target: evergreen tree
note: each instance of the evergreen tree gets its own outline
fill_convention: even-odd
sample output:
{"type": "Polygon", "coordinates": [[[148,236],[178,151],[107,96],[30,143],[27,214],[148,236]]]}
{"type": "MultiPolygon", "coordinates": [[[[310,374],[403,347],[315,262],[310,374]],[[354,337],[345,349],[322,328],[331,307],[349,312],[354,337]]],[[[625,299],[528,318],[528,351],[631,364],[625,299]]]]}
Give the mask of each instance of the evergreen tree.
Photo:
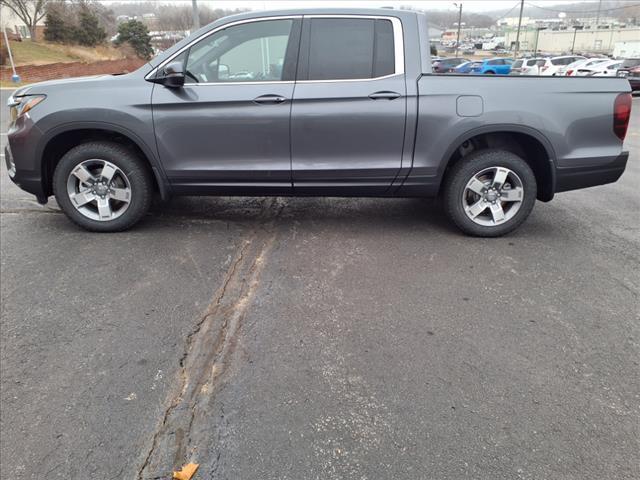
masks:
{"type": "Polygon", "coordinates": [[[69,40],[71,28],[70,26],[66,24],[61,15],[56,11],[52,9],[46,15],[44,35],[45,40],[52,42],[58,42],[62,43],[69,40]]]}
{"type": "Polygon", "coordinates": [[[152,56],[153,52],[147,27],[143,23],[136,20],[130,20],[123,23],[118,27],[118,37],[115,43],[119,45],[126,42],[131,45],[138,56],[144,59],[148,59],[152,56]]]}
{"type": "Polygon", "coordinates": [[[75,31],[74,40],[81,45],[90,46],[94,46],[103,42],[106,38],[106,32],[99,24],[97,16],[87,9],[83,9],[79,15],[79,24],[75,31]]]}

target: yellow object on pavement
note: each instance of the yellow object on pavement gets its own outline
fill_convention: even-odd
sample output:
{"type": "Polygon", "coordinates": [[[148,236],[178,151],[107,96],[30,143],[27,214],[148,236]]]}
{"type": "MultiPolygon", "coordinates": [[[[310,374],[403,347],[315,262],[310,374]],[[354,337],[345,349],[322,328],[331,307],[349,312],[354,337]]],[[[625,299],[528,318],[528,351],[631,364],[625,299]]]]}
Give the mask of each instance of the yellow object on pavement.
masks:
{"type": "Polygon", "coordinates": [[[190,463],[183,466],[181,470],[173,472],[173,479],[176,480],[191,480],[191,479],[195,473],[199,466],[199,464],[190,463]]]}

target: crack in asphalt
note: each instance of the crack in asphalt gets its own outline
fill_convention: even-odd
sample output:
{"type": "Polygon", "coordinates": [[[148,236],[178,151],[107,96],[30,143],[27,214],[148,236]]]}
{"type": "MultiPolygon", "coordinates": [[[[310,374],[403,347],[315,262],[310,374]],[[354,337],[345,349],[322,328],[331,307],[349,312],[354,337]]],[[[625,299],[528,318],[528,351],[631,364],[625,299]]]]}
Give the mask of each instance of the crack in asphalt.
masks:
{"type": "Polygon", "coordinates": [[[208,308],[186,338],[184,352],[179,362],[179,369],[176,385],[171,389],[164,413],[150,441],[150,446],[137,472],[138,480],[164,478],[170,478],[169,467],[178,467],[186,461],[191,461],[198,441],[193,438],[194,423],[201,412],[201,406],[211,400],[229,370],[244,316],[259,286],[259,278],[265,264],[266,257],[275,242],[276,234],[273,224],[283,208],[278,199],[270,199],[265,202],[260,220],[245,239],[208,308]]]}
{"type": "Polygon", "coordinates": [[[59,214],[64,213],[60,210],[48,209],[44,209],[20,208],[13,209],[0,209],[0,214],[18,214],[25,213],[46,214],[59,214]]]}

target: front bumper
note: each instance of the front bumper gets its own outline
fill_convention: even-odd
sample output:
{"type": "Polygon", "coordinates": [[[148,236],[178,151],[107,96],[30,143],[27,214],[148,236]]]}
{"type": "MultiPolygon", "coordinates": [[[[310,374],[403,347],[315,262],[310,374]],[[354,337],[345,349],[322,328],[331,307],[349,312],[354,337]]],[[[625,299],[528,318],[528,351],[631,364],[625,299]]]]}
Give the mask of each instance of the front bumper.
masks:
{"type": "Polygon", "coordinates": [[[29,115],[25,115],[10,126],[7,137],[8,143],[4,151],[6,164],[10,179],[20,188],[34,195],[40,203],[46,203],[48,195],[44,188],[43,173],[42,167],[37,149],[43,135],[31,119],[29,115]]]}
{"type": "Polygon", "coordinates": [[[41,173],[22,170],[17,169],[14,162],[10,147],[8,145],[5,149],[5,159],[9,177],[21,189],[36,196],[38,202],[46,205],[48,196],[44,192],[41,173]]]}
{"type": "Polygon", "coordinates": [[[623,152],[616,157],[604,159],[603,163],[588,166],[557,168],[556,173],[556,184],[555,193],[597,186],[615,182],[620,178],[626,168],[629,152],[623,152]]]}

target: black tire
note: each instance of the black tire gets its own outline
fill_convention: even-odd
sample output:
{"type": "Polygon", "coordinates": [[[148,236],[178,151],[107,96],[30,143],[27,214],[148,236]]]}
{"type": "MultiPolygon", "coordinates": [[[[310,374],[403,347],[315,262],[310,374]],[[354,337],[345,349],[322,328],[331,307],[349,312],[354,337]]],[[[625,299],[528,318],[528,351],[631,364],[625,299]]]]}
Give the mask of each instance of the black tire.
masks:
{"type": "Polygon", "coordinates": [[[149,210],[153,197],[153,180],[148,165],[127,147],[113,142],[95,141],[79,145],[67,152],[61,159],[55,169],[53,179],[53,192],[58,203],[68,218],[81,227],[87,230],[97,232],[118,232],[128,229],[138,222],[149,210]],[[76,209],[72,203],[67,192],[67,181],[71,173],[80,163],[91,159],[98,159],[110,162],[120,169],[127,177],[130,184],[131,196],[128,208],[118,217],[112,220],[102,221],[89,218],[76,209]]]}
{"type": "Polygon", "coordinates": [[[516,229],[524,222],[531,212],[535,203],[537,192],[536,178],[531,168],[522,158],[508,151],[491,149],[475,152],[461,159],[452,166],[445,177],[443,188],[443,202],[445,211],[458,228],[468,235],[482,237],[496,237],[504,235],[516,229]],[[503,167],[509,169],[517,175],[522,183],[523,197],[519,208],[512,217],[499,225],[487,226],[477,224],[465,213],[464,198],[466,185],[478,173],[494,167],[503,167]]]}
{"type": "Polygon", "coordinates": [[[493,71],[488,71],[484,73],[487,73],[485,74],[491,75],[495,75],[495,72],[493,71]]]}

